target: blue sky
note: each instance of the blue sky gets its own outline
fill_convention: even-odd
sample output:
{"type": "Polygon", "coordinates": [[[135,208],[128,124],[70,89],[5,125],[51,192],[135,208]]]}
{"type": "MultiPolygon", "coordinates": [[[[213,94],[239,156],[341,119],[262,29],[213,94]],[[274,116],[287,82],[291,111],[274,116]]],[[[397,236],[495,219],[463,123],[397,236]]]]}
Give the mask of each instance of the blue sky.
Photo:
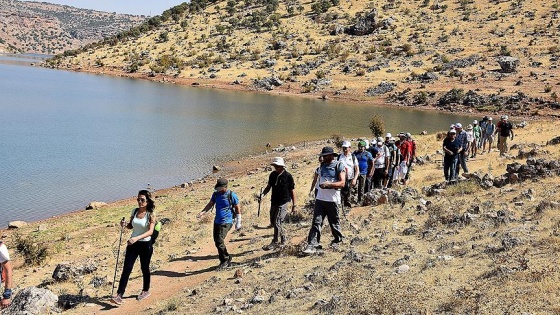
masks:
{"type": "Polygon", "coordinates": [[[181,0],[41,0],[37,2],[44,2],[68,5],[80,8],[92,9],[96,10],[121,13],[141,15],[149,15],[153,16],[161,14],[164,11],[174,6],[189,1],[181,0]]]}

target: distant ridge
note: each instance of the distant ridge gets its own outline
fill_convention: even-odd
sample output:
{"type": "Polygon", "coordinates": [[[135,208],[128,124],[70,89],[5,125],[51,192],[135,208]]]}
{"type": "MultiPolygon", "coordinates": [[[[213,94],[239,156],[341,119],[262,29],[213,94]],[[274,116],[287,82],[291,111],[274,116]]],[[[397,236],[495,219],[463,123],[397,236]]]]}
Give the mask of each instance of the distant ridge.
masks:
{"type": "Polygon", "coordinates": [[[54,4],[43,2],[32,2],[12,0],[0,0],[0,52],[21,53],[56,54],[70,49],[74,49],[84,45],[118,33],[141,23],[147,17],[132,15],[111,13],[77,8],[71,6],[54,4]]]}

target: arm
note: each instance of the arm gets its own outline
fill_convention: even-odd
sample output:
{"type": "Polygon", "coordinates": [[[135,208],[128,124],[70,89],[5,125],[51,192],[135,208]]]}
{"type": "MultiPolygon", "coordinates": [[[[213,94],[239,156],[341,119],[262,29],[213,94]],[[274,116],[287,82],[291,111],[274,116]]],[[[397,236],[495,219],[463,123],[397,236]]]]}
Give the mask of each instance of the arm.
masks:
{"type": "Polygon", "coordinates": [[[320,188],[325,189],[340,189],[344,187],[345,183],[346,176],[346,172],[345,171],[341,171],[337,182],[327,182],[320,184],[320,188]]]}
{"type": "Polygon", "coordinates": [[[290,190],[290,196],[292,200],[292,212],[296,212],[297,211],[296,208],[296,198],[294,190],[290,190]]]}
{"type": "Polygon", "coordinates": [[[315,171],[311,186],[310,191],[311,194],[314,190],[318,179],[318,175],[315,171]]]}
{"type": "Polygon", "coordinates": [[[203,209],[197,216],[197,218],[203,217],[201,216],[208,211],[213,207],[215,203],[214,203],[211,199],[208,203],[203,209]]]}
{"type": "Polygon", "coordinates": [[[268,183],[262,194],[262,196],[260,196],[261,198],[265,196],[270,190],[271,189],[271,185],[269,184],[268,183]]]}
{"type": "Polygon", "coordinates": [[[513,129],[510,130],[511,136],[510,134],[510,139],[513,140],[514,136],[514,134],[513,129]]]}
{"type": "Polygon", "coordinates": [[[7,308],[11,303],[11,296],[12,292],[11,290],[13,286],[12,277],[13,273],[12,272],[12,265],[10,261],[6,261],[3,263],[3,267],[6,273],[5,285],[5,289],[2,297],[1,304],[1,308],[7,308]]]}

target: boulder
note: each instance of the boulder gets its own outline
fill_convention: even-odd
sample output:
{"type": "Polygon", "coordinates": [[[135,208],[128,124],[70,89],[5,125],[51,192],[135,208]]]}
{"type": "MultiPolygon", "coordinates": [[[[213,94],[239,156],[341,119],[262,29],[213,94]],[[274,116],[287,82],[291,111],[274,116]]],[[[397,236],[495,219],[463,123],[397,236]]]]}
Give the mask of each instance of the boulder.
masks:
{"type": "Polygon", "coordinates": [[[349,27],[345,29],[346,33],[351,35],[360,36],[368,35],[372,33],[376,30],[377,24],[377,16],[378,14],[377,9],[373,9],[372,11],[363,17],[359,18],[358,19],[355,25],[349,27]]]}
{"type": "Polygon", "coordinates": [[[18,292],[13,299],[11,306],[6,310],[6,314],[21,315],[30,315],[49,314],[57,310],[58,296],[48,290],[35,287],[27,287],[18,292]]]}
{"type": "Polygon", "coordinates": [[[28,223],[24,221],[12,221],[8,223],[8,228],[13,229],[15,229],[23,227],[28,225],[28,223]]]}
{"type": "Polygon", "coordinates": [[[107,203],[103,202],[96,201],[92,201],[87,205],[85,209],[87,210],[98,209],[107,206],[107,203]]]}
{"type": "Polygon", "coordinates": [[[375,96],[387,93],[393,91],[397,85],[397,84],[392,82],[382,81],[378,86],[369,88],[366,92],[367,97],[368,96],[375,96]]]}
{"type": "Polygon", "coordinates": [[[506,73],[512,73],[517,71],[517,67],[521,64],[520,63],[519,59],[513,57],[507,56],[502,56],[498,58],[498,62],[500,66],[502,71],[506,73]]]}
{"type": "Polygon", "coordinates": [[[58,264],[53,272],[52,278],[57,281],[64,281],[75,278],[79,276],[92,273],[97,270],[98,267],[96,263],[92,262],[87,262],[83,264],[78,264],[64,263],[58,264]]]}

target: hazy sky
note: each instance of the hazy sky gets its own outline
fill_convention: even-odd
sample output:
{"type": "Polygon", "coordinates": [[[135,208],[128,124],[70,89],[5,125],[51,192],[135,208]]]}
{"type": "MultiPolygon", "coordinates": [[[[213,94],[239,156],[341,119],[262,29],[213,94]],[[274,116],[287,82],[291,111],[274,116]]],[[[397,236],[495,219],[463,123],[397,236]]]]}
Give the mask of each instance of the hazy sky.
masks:
{"type": "Polygon", "coordinates": [[[164,11],[174,6],[189,1],[181,0],[40,0],[39,2],[44,2],[68,5],[80,8],[92,9],[96,10],[121,13],[143,15],[149,15],[153,16],[161,14],[164,11]]]}

